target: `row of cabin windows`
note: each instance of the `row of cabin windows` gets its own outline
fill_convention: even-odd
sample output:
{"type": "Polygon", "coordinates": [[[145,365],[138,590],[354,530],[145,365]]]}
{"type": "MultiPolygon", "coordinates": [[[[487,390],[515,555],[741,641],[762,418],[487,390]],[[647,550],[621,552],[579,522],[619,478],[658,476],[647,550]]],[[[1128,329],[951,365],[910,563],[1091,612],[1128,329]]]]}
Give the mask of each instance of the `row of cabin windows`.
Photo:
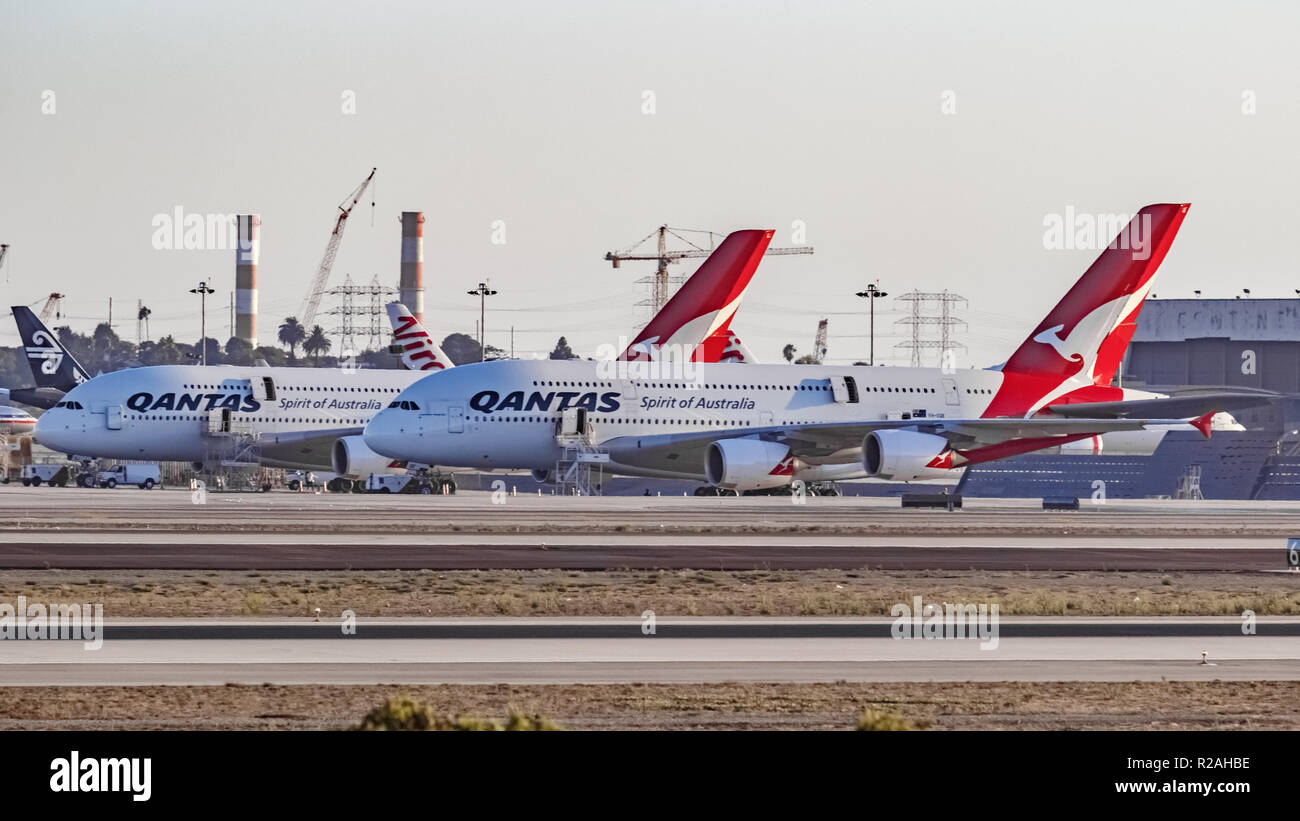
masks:
{"type": "MultiPolygon", "coordinates": [[[[296,390],[301,391],[336,392],[397,393],[403,389],[397,388],[375,387],[350,387],[344,386],[332,387],[308,386],[276,386],[279,391],[291,391],[296,390]]],[[[182,388],[200,390],[219,389],[230,390],[243,389],[248,386],[240,384],[230,385],[184,384],[182,388]]]]}
{"type": "MultiPolygon", "coordinates": [[[[719,390],[760,390],[813,391],[828,392],[832,389],[826,385],[774,385],[736,384],[701,384],[650,382],[635,382],[636,387],[652,389],[696,389],[719,390]]],[[[892,393],[919,393],[936,394],[938,389],[931,387],[889,387],[885,386],[875,387],[863,386],[862,390],[871,392],[892,393]]],[[[534,387],[616,387],[608,383],[545,381],[532,381],[534,387]]]]}
{"type": "MultiPolygon", "coordinates": [[[[588,416],[590,424],[626,424],[637,423],[650,425],[659,424],[668,424],[733,427],[752,426],[752,422],[717,419],[712,420],[694,419],[626,419],[615,417],[602,417],[588,416]]],[[[550,422],[558,421],[558,417],[520,416],[506,416],[502,417],[474,415],[470,417],[472,421],[517,423],[550,422]]]]}
{"type": "MultiPolygon", "coordinates": [[[[265,416],[253,414],[240,413],[240,419],[256,419],[275,423],[332,424],[363,424],[369,421],[368,419],[359,419],[319,418],[315,419],[298,417],[288,418],[265,416]]],[[[154,421],[206,421],[209,416],[204,416],[168,414],[160,415],[132,414],[125,414],[124,418],[133,420],[154,421]]]]}

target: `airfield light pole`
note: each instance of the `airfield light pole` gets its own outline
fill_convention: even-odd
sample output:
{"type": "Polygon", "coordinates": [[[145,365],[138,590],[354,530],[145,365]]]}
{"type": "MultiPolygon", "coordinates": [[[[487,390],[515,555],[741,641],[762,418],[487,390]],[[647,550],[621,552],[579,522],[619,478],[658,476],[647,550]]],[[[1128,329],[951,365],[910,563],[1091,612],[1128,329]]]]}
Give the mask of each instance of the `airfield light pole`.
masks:
{"type": "Polygon", "coordinates": [[[201,364],[206,367],[206,295],[216,292],[209,287],[206,281],[200,281],[197,287],[190,290],[190,293],[201,295],[201,337],[200,341],[201,353],[201,364]]]}
{"type": "Polygon", "coordinates": [[[870,311],[870,348],[869,365],[874,366],[874,303],[876,299],[886,297],[887,293],[881,290],[874,283],[868,285],[865,291],[856,292],[856,296],[869,299],[870,311]]]}
{"type": "Polygon", "coordinates": [[[477,288],[467,292],[470,295],[476,295],[480,296],[480,315],[479,329],[480,361],[485,361],[485,300],[487,296],[498,294],[498,292],[489,288],[485,283],[480,282],[477,288]]]}

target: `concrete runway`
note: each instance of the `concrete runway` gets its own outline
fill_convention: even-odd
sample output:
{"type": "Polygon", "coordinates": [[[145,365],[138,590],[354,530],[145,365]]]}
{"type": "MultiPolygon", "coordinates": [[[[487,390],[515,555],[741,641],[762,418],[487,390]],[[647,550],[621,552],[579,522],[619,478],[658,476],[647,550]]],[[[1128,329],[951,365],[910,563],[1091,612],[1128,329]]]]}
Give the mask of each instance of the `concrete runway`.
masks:
{"type": "Polygon", "coordinates": [[[356,636],[343,636],[338,625],[260,620],[225,621],[137,620],[111,623],[102,649],[90,652],[74,641],[7,641],[0,645],[0,684],[33,686],[151,684],[570,683],[760,681],[949,681],[1296,680],[1300,678],[1300,618],[1260,619],[1256,635],[1242,636],[1239,619],[1003,619],[996,649],[982,649],[980,640],[899,640],[889,637],[890,619],[747,619],[660,619],[654,636],[643,635],[638,619],[537,619],[360,621],[356,636]],[[1202,650],[1212,664],[1200,664],[1202,650]]]}
{"type": "Polygon", "coordinates": [[[797,506],[787,498],[604,497],[598,498],[507,496],[501,505],[481,491],[440,497],[333,494],[209,494],[197,505],[188,491],[97,490],[11,487],[0,488],[0,569],[222,569],[253,570],[702,568],[706,569],[1083,570],[1173,571],[1282,570],[1287,535],[1300,535],[1300,503],[1117,501],[1071,513],[1043,512],[1036,500],[970,500],[961,512],[900,510],[897,500],[866,497],[816,498],[797,506]]]}

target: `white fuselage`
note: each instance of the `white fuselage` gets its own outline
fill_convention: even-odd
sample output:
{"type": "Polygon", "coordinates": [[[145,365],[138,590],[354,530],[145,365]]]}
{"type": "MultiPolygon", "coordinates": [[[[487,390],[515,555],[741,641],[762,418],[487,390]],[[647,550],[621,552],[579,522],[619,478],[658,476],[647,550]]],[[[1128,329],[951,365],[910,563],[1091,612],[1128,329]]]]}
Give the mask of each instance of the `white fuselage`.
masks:
{"type": "Polygon", "coordinates": [[[37,422],[36,418],[16,407],[5,405],[0,405],[0,434],[11,435],[31,434],[34,430],[37,422]]]}
{"type": "MultiPolygon", "coordinates": [[[[705,473],[699,460],[682,463],[671,457],[638,458],[638,437],[751,429],[756,433],[793,426],[835,422],[854,423],[903,418],[979,418],[988,407],[1004,377],[996,370],[945,371],[938,368],[698,364],[692,379],[601,378],[610,368],[609,362],[573,361],[504,361],[464,366],[419,382],[398,396],[416,409],[385,409],[366,426],[365,443],[378,454],[433,464],[488,469],[550,469],[561,454],[556,438],[557,423],[566,408],[586,408],[593,443],[611,450],[613,471],[627,474],[698,479],[705,473]],[[846,376],[856,382],[857,402],[837,401],[831,383],[846,376]]],[[[796,467],[795,478],[849,478],[860,474],[860,453],[856,447],[796,467]]]]}
{"type": "Polygon", "coordinates": [[[361,428],[403,390],[428,374],[403,370],[211,366],[179,365],[136,368],[100,375],[72,389],[60,404],[44,412],[35,431],[38,442],[60,452],[92,457],[160,461],[201,461],[205,451],[204,435],[214,415],[228,409],[230,418],[241,423],[271,446],[280,435],[287,443],[263,449],[262,463],[272,466],[309,469],[329,469],[329,448],[295,447],[293,437],[361,428]],[[267,396],[265,379],[269,377],[275,399],[257,398],[267,396]]]}

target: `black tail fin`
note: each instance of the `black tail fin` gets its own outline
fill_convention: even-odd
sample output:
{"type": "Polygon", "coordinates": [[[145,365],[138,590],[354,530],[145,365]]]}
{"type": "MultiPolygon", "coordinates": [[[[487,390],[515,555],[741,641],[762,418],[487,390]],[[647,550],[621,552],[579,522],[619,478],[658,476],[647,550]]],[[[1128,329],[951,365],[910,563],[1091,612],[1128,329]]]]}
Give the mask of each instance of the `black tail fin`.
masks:
{"type": "Polygon", "coordinates": [[[57,336],[46,327],[30,308],[23,306],[13,306],[12,310],[37,388],[54,388],[65,392],[91,377],[58,340],[57,336]]]}

